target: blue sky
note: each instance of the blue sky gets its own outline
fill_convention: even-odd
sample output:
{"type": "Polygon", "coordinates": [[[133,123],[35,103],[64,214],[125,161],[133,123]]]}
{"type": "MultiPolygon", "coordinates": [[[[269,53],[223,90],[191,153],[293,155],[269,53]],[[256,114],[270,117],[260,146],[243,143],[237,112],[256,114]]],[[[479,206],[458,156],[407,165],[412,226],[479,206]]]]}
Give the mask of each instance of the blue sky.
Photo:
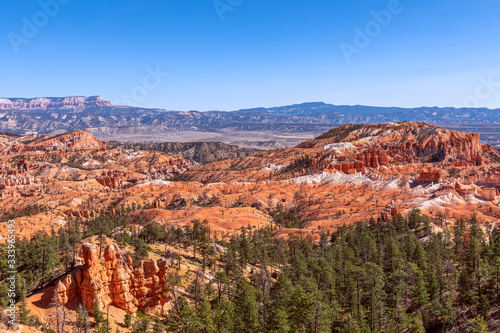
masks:
{"type": "Polygon", "coordinates": [[[500,24],[498,18],[500,7],[498,0],[467,1],[393,0],[334,0],[70,0],[3,0],[0,15],[0,97],[35,97],[39,96],[98,95],[119,104],[128,104],[177,110],[228,110],[264,106],[268,107],[316,101],[338,104],[359,104],[381,106],[475,106],[500,108],[500,24]],[[149,72],[161,71],[155,78],[149,72]],[[352,51],[348,57],[344,54],[346,49],[352,51]],[[31,24],[37,31],[29,30],[31,24]],[[359,31],[367,36],[357,36],[359,31]]]}

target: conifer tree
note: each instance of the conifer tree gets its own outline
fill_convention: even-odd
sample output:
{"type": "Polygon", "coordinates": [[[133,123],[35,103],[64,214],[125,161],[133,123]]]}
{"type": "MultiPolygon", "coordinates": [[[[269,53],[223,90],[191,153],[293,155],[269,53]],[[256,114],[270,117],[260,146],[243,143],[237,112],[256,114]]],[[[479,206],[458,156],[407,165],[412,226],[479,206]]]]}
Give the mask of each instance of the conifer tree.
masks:
{"type": "Polygon", "coordinates": [[[237,332],[248,333],[253,333],[260,332],[261,329],[259,319],[259,306],[257,302],[256,296],[252,286],[242,279],[237,282],[234,304],[235,302],[235,329],[237,332]]]}
{"type": "Polygon", "coordinates": [[[98,298],[97,291],[94,295],[93,307],[94,315],[95,320],[97,324],[100,324],[105,322],[104,314],[101,309],[100,304],[100,302],[98,298]]]}
{"type": "Polygon", "coordinates": [[[25,281],[26,280],[22,279],[22,286],[21,291],[20,289],[21,295],[19,301],[19,322],[24,325],[28,325],[30,312],[31,312],[29,308],[28,310],[26,299],[26,286],[25,281]]]}

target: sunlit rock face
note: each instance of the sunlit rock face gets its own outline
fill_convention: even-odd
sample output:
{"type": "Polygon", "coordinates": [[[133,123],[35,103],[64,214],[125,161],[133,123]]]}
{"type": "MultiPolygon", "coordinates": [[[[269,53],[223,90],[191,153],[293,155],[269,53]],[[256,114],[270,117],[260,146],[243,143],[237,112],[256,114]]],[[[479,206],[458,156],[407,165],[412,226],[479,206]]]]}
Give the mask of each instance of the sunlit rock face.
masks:
{"type": "Polygon", "coordinates": [[[82,246],[81,254],[84,264],[71,273],[65,276],[58,281],[54,291],[60,303],[67,305],[84,304],[90,313],[94,313],[94,300],[98,302],[98,308],[105,309],[109,304],[131,313],[138,311],[149,314],[161,313],[165,304],[170,300],[167,291],[167,272],[168,268],[166,260],[141,260],[136,267],[132,266],[130,257],[124,258],[116,245],[108,245],[104,251],[104,263],[98,259],[98,246],[87,243],[82,246]]]}

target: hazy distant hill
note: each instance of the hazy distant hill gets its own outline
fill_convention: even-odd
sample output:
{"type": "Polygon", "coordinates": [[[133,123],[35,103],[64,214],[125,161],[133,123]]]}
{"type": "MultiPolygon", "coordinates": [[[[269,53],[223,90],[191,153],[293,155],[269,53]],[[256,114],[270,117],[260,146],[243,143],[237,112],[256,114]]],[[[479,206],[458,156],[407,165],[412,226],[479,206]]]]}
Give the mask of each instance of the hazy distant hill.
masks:
{"type": "Polygon", "coordinates": [[[130,144],[115,142],[108,142],[114,148],[120,147],[125,149],[153,151],[159,151],[175,155],[178,155],[192,162],[200,164],[204,164],[219,160],[250,156],[261,150],[250,148],[242,148],[234,145],[230,145],[219,142],[166,142],[154,144],[130,144]]]}
{"type": "Polygon", "coordinates": [[[219,141],[238,144],[252,143],[247,145],[260,147],[269,146],[290,146],[324,132],[332,127],[344,124],[362,124],[404,121],[421,121],[456,129],[481,133],[483,142],[494,144],[500,143],[500,109],[446,108],[429,107],[409,108],[357,106],[338,106],[320,102],[269,108],[248,109],[229,112],[217,111],[202,112],[194,111],[171,111],[133,107],[114,106],[97,96],[89,97],[46,98],[28,99],[0,99],[0,130],[21,134],[30,131],[45,133],[61,133],[78,129],[90,129],[99,139],[138,142],[187,141],[219,141]]]}

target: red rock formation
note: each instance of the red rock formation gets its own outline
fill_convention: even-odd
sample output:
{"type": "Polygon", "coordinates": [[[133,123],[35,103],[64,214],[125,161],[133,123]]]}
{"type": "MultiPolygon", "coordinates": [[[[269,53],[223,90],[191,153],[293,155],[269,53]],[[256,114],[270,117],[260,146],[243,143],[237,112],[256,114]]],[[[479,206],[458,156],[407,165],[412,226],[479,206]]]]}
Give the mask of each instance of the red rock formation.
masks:
{"type": "Polygon", "coordinates": [[[167,207],[170,202],[170,200],[168,203],[165,197],[162,198],[158,199],[157,199],[153,202],[153,206],[156,208],[165,207],[167,207]]]}
{"type": "Polygon", "coordinates": [[[170,300],[167,294],[167,262],[162,259],[141,261],[134,269],[130,257],[124,258],[116,245],[108,245],[104,252],[105,261],[101,263],[98,257],[98,247],[91,244],[82,244],[82,257],[85,263],[70,274],[63,277],[58,281],[54,291],[57,295],[58,300],[63,304],[70,305],[84,304],[89,312],[93,314],[94,297],[98,303],[99,309],[104,309],[110,304],[131,313],[137,310],[147,314],[161,313],[165,304],[170,300]]]}
{"type": "Polygon", "coordinates": [[[99,149],[104,145],[98,139],[87,130],[78,130],[50,138],[46,140],[36,143],[25,144],[17,143],[10,148],[9,153],[29,152],[40,151],[71,151],[87,149],[99,149]]]}
{"type": "Polygon", "coordinates": [[[483,188],[482,191],[482,195],[489,201],[494,201],[496,200],[496,196],[497,192],[496,188],[483,188]]]}
{"type": "Polygon", "coordinates": [[[381,218],[384,222],[387,221],[398,214],[398,207],[394,205],[394,202],[389,203],[391,204],[386,205],[386,207],[382,210],[381,214],[381,218]]]}
{"type": "Polygon", "coordinates": [[[173,155],[170,159],[163,163],[152,166],[149,171],[153,177],[162,176],[170,177],[181,174],[187,171],[194,169],[194,166],[187,160],[173,155]]]}
{"type": "Polygon", "coordinates": [[[4,164],[0,165],[0,175],[3,176],[18,176],[25,175],[39,168],[39,164],[35,162],[28,162],[24,160],[19,160],[14,167],[4,164]]]}
{"type": "Polygon", "coordinates": [[[122,189],[126,187],[127,183],[134,184],[138,183],[139,181],[144,180],[132,176],[131,172],[119,170],[111,170],[103,172],[98,178],[97,176],[96,179],[101,185],[117,190],[122,189]]]}
{"type": "Polygon", "coordinates": [[[322,171],[324,171],[328,172],[334,170],[342,171],[344,173],[349,174],[353,174],[357,172],[364,173],[365,171],[364,165],[363,162],[359,161],[343,161],[345,162],[341,162],[333,164],[327,167],[322,171]]]}
{"type": "Polygon", "coordinates": [[[96,180],[102,185],[117,190],[122,189],[124,185],[124,182],[122,178],[118,176],[100,176],[102,177],[97,177],[96,180]]]}
{"type": "Polygon", "coordinates": [[[27,185],[39,183],[39,180],[33,177],[12,177],[14,178],[10,178],[0,179],[0,184],[6,186],[12,186],[27,185]]]}
{"type": "Polygon", "coordinates": [[[94,210],[90,210],[80,209],[82,210],[70,211],[66,211],[66,214],[70,216],[81,218],[94,218],[98,215],[97,214],[94,210]]]}
{"type": "Polygon", "coordinates": [[[46,150],[71,150],[94,149],[98,149],[104,145],[93,135],[87,130],[79,130],[77,131],[71,132],[42,142],[36,145],[37,148],[46,148],[46,150]]]}
{"type": "Polygon", "coordinates": [[[401,159],[402,163],[418,162],[418,156],[427,161],[465,161],[473,165],[481,165],[483,161],[482,152],[482,145],[479,141],[480,137],[479,133],[466,133],[458,131],[450,130],[422,123],[405,122],[407,123],[373,125],[364,126],[363,128],[351,132],[345,141],[353,141],[366,137],[375,136],[379,138],[375,144],[382,149],[387,151],[389,156],[394,156],[396,160],[401,159]]]}
{"type": "Polygon", "coordinates": [[[388,158],[386,152],[379,150],[381,149],[371,148],[373,149],[368,149],[357,155],[356,154],[356,159],[362,161],[363,165],[367,167],[370,167],[377,168],[381,165],[388,167],[389,165],[388,158]]]}
{"type": "Polygon", "coordinates": [[[423,183],[440,182],[441,180],[441,176],[440,172],[436,172],[432,171],[434,172],[420,172],[419,176],[417,177],[417,181],[423,183]]]}
{"type": "Polygon", "coordinates": [[[463,185],[457,182],[455,184],[455,191],[460,194],[463,195],[471,194],[472,195],[477,195],[477,186],[473,185],[463,185]]]}
{"type": "Polygon", "coordinates": [[[496,186],[500,186],[500,171],[498,170],[492,170],[490,173],[484,176],[479,176],[477,180],[477,182],[484,184],[492,185],[496,186]]]}

